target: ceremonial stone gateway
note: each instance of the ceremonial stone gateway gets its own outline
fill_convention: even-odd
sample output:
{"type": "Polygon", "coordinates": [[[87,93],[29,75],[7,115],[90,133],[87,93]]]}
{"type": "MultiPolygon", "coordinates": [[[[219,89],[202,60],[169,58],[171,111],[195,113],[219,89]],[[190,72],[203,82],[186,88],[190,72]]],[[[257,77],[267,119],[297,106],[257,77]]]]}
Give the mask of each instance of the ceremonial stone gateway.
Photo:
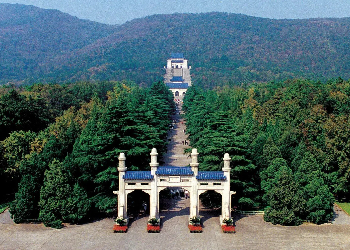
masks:
{"type": "Polygon", "coordinates": [[[118,196],[118,219],[126,222],[128,221],[127,212],[127,195],[136,190],[141,190],[150,195],[150,219],[155,219],[159,221],[159,192],[169,187],[179,187],[190,192],[190,214],[189,219],[199,217],[199,195],[209,190],[213,190],[221,194],[222,198],[222,209],[220,219],[221,224],[226,221],[231,219],[231,195],[236,193],[230,190],[230,155],[226,153],[223,158],[224,164],[222,171],[198,171],[198,154],[197,149],[192,149],[190,167],[159,166],[157,149],[153,148],[151,154],[150,171],[128,171],[125,163],[126,158],[123,152],[119,157],[119,191],[114,191],[118,196]]]}

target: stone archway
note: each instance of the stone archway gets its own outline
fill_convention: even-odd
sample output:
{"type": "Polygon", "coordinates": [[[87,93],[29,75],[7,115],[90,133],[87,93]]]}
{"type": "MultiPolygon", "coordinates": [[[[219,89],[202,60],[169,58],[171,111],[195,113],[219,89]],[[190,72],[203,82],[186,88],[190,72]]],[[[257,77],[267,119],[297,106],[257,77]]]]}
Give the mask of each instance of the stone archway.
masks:
{"type": "Polygon", "coordinates": [[[159,192],[168,187],[184,188],[190,191],[190,214],[189,219],[199,217],[199,195],[209,190],[216,191],[222,195],[222,212],[220,218],[220,224],[224,220],[231,219],[231,195],[235,193],[230,190],[230,158],[228,154],[223,157],[224,165],[221,171],[198,171],[198,153],[196,149],[192,149],[190,167],[178,167],[160,166],[157,159],[158,153],[154,147],[151,153],[151,161],[150,163],[151,171],[127,171],[125,164],[126,157],[122,152],[119,157],[119,191],[113,192],[118,195],[118,217],[127,221],[127,194],[137,190],[144,191],[150,195],[149,210],[150,208],[150,219],[154,219],[159,220],[159,192]]]}

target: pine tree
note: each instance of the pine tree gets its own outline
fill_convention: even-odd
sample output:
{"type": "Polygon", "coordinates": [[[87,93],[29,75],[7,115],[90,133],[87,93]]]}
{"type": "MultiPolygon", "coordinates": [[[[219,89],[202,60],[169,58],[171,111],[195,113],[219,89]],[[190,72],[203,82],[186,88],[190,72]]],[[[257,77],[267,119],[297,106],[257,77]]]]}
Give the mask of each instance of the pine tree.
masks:
{"type": "Polygon", "coordinates": [[[306,152],[296,173],[295,174],[296,181],[297,181],[303,194],[303,196],[306,201],[306,208],[305,215],[306,219],[317,224],[327,222],[331,220],[333,216],[333,211],[334,197],[327,186],[324,181],[325,175],[321,170],[321,166],[317,162],[313,154],[306,152]]]}
{"type": "Polygon", "coordinates": [[[39,220],[43,222],[45,226],[57,228],[62,228],[62,211],[64,211],[66,207],[67,199],[71,193],[71,189],[68,180],[68,176],[64,171],[62,165],[58,160],[54,160],[50,165],[48,170],[45,171],[45,176],[42,188],[41,186],[39,208],[40,206],[39,220]]]}
{"type": "Polygon", "coordinates": [[[275,158],[268,167],[268,168],[264,170],[260,173],[261,183],[261,187],[264,192],[263,196],[263,200],[266,202],[268,202],[268,198],[267,194],[271,188],[275,185],[276,185],[275,180],[276,174],[280,168],[284,166],[286,167],[288,166],[286,161],[282,158],[275,158]]]}
{"type": "Polygon", "coordinates": [[[297,184],[294,179],[291,169],[286,166],[282,166],[276,174],[271,187],[267,192],[268,200],[268,206],[265,210],[264,217],[265,221],[272,222],[273,224],[288,225],[300,225],[302,221],[301,217],[300,217],[304,210],[305,202],[302,198],[302,194],[300,193],[299,188],[297,184]]]}
{"type": "Polygon", "coordinates": [[[15,223],[19,223],[33,220],[37,220],[39,213],[39,209],[38,205],[40,198],[40,188],[42,183],[43,173],[45,168],[45,164],[42,160],[38,154],[34,153],[32,156],[25,161],[22,161],[19,169],[21,175],[21,179],[18,186],[18,190],[15,196],[15,200],[11,203],[10,208],[11,217],[13,218],[15,223]]]}

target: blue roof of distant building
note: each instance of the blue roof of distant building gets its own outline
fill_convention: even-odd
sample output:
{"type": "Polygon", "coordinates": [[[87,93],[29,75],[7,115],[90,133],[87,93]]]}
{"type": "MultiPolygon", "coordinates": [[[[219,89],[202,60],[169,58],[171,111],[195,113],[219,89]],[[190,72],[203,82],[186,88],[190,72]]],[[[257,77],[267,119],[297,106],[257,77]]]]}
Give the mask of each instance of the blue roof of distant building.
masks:
{"type": "Polygon", "coordinates": [[[224,172],[222,171],[199,171],[197,177],[195,177],[199,180],[226,180],[226,176],[224,176],[224,172]]]}
{"type": "Polygon", "coordinates": [[[166,86],[170,89],[188,89],[188,83],[166,83],[166,86]]]}
{"type": "Polygon", "coordinates": [[[173,79],[172,77],[171,82],[182,82],[183,80],[182,76],[173,76],[173,79]]]}
{"type": "Polygon", "coordinates": [[[189,176],[194,174],[194,173],[191,169],[191,167],[183,167],[165,166],[161,166],[163,167],[158,167],[157,172],[156,170],[156,175],[170,175],[175,176],[173,175],[182,176],[189,176]]]}
{"type": "Polygon", "coordinates": [[[151,171],[126,171],[124,177],[122,177],[126,180],[151,180],[155,177],[152,175],[151,176],[151,171]]]}
{"type": "Polygon", "coordinates": [[[171,53],[171,58],[184,58],[184,57],[183,53],[171,53]]]}
{"type": "Polygon", "coordinates": [[[183,60],[173,60],[170,62],[175,63],[183,63],[183,60]]]}

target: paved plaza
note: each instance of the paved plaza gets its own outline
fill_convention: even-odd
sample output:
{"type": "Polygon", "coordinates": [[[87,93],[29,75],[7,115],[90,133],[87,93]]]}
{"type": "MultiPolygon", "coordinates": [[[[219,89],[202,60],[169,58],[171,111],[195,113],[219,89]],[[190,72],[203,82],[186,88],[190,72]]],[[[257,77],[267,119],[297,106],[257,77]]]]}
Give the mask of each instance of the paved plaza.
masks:
{"type": "Polygon", "coordinates": [[[169,207],[161,211],[162,226],[160,234],[147,233],[146,228],[148,216],[142,216],[132,221],[129,230],[126,234],[113,233],[112,229],[114,222],[112,218],[105,219],[82,225],[68,225],[60,230],[48,228],[41,224],[24,224],[16,225],[10,220],[8,211],[0,215],[0,249],[131,249],[135,250],[140,249],[231,249],[350,249],[350,225],[340,223],[320,225],[306,224],[296,227],[279,226],[264,222],[261,215],[242,217],[236,217],[236,234],[225,234],[221,232],[219,224],[219,212],[200,209],[200,215],[203,220],[203,233],[190,233],[187,227],[189,213],[188,200],[183,198],[178,200],[170,200],[169,207]]]}
{"type": "MultiPolygon", "coordinates": [[[[189,199],[181,198],[179,199],[161,199],[162,207],[160,212],[161,222],[161,233],[147,233],[146,228],[148,216],[142,214],[138,217],[131,220],[128,232],[124,234],[114,233],[112,229],[114,224],[113,218],[108,218],[81,225],[66,225],[61,229],[46,228],[43,224],[15,224],[11,219],[8,210],[0,215],[0,249],[112,249],[155,250],[160,249],[164,250],[173,249],[350,249],[350,218],[336,206],[334,221],[329,224],[320,225],[306,224],[296,227],[274,225],[264,222],[262,215],[244,216],[235,215],[236,234],[226,234],[222,233],[219,222],[220,211],[206,209],[201,206],[200,213],[203,224],[203,233],[190,233],[188,228],[189,208],[189,199]]],[[[165,164],[172,166],[185,166],[189,164],[190,158],[183,154],[183,149],[189,146],[181,144],[187,138],[184,132],[185,125],[178,113],[175,117],[176,123],[170,136],[171,140],[167,155],[164,159],[165,164]]]]}

